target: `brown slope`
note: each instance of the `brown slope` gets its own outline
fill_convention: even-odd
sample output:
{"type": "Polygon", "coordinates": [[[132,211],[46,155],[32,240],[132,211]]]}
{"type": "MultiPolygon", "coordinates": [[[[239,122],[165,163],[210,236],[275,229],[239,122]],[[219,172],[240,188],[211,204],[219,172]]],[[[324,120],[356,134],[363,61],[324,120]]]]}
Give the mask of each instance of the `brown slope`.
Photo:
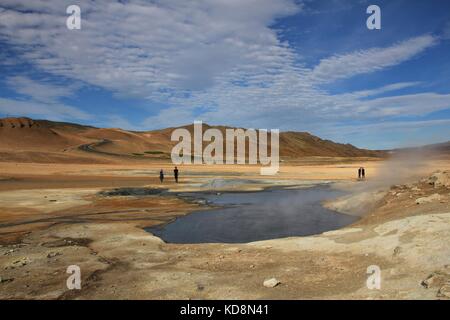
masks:
{"type": "MultiPolygon", "coordinates": [[[[294,158],[314,156],[331,157],[381,157],[385,155],[385,152],[362,149],[356,147],[350,144],[343,144],[334,142],[329,140],[325,140],[306,132],[295,132],[289,131],[280,133],[280,157],[289,158],[294,158]]],[[[165,146],[175,144],[170,141],[171,132],[178,128],[167,128],[162,130],[152,131],[148,133],[153,136],[157,136],[159,140],[166,141],[165,146]]],[[[226,129],[237,129],[232,127],[220,126],[211,126],[207,124],[203,124],[203,132],[210,128],[219,129],[225,139],[226,134],[226,129]]],[[[194,128],[192,124],[180,127],[188,130],[193,137],[194,128]]],[[[270,149],[270,133],[268,139],[270,149]]],[[[203,142],[204,146],[210,142],[203,142]]]]}
{"type": "Polygon", "coordinates": [[[329,140],[325,140],[306,132],[282,132],[280,135],[280,156],[296,158],[299,157],[312,156],[335,157],[378,157],[383,156],[384,152],[362,149],[358,148],[350,144],[343,144],[334,142],[329,140]]]}
{"type": "MultiPolygon", "coordinates": [[[[168,159],[172,148],[177,142],[171,141],[171,132],[177,128],[172,128],[143,132],[128,131],[120,129],[105,129],[79,125],[75,124],[25,118],[6,118],[0,120],[0,161],[47,162],[70,162],[70,156],[74,162],[85,162],[90,158],[96,161],[100,159],[113,161],[120,157],[127,157],[131,159],[168,159]]],[[[281,132],[280,137],[280,157],[287,159],[294,159],[311,156],[334,157],[378,157],[385,154],[382,152],[360,149],[348,144],[342,144],[322,139],[305,132],[281,132]]],[[[225,130],[231,127],[219,126],[213,126],[221,131],[225,138],[225,130]]],[[[181,127],[186,129],[193,135],[193,124],[181,127]]],[[[212,126],[203,123],[203,132],[212,126]]]]}
{"type": "Polygon", "coordinates": [[[5,118],[0,120],[0,151],[61,151],[66,148],[87,142],[80,135],[85,127],[72,124],[60,123],[48,121],[37,120],[37,121],[27,118],[5,118]]]}

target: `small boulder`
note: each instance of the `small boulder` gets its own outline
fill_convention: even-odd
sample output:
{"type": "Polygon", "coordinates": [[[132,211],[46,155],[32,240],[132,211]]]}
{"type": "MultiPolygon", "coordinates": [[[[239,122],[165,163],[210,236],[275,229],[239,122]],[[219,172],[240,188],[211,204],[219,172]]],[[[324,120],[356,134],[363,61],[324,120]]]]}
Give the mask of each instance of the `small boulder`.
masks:
{"type": "Polygon", "coordinates": [[[14,280],[14,278],[5,278],[0,276],[0,283],[5,283],[10,282],[14,280]]]}
{"type": "Polygon", "coordinates": [[[421,285],[426,288],[429,289],[429,288],[442,286],[446,281],[446,276],[442,274],[434,272],[435,273],[430,274],[426,279],[422,281],[421,285]]]}
{"type": "Polygon", "coordinates": [[[279,282],[276,278],[270,278],[272,279],[268,279],[263,282],[263,285],[268,288],[272,288],[278,286],[276,285],[280,284],[280,280],[279,282]]]}
{"type": "Polygon", "coordinates": [[[429,177],[428,182],[436,188],[443,186],[444,187],[450,188],[450,172],[448,171],[442,171],[444,172],[439,171],[434,173],[429,177]]]}
{"type": "Polygon", "coordinates": [[[450,283],[448,283],[446,284],[440,288],[437,294],[437,297],[450,298],[450,283]]]}
{"type": "Polygon", "coordinates": [[[29,259],[26,257],[24,257],[18,260],[14,261],[12,265],[15,267],[21,267],[25,266],[29,263],[29,259]]]}
{"type": "Polygon", "coordinates": [[[439,194],[435,193],[427,197],[423,197],[419,198],[416,199],[416,204],[421,204],[430,203],[434,201],[439,201],[441,198],[439,194]]]}
{"type": "Polygon", "coordinates": [[[63,254],[59,252],[50,252],[49,254],[48,252],[47,258],[50,258],[48,259],[58,256],[63,254]]]}

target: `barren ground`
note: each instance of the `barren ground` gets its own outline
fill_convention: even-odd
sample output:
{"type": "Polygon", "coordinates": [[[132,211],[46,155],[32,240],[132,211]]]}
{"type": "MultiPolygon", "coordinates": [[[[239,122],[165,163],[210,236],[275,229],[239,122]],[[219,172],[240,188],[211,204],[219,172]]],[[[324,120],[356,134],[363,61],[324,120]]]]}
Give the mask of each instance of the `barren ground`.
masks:
{"type": "Polygon", "coordinates": [[[380,161],[351,162],[344,159],[325,161],[311,159],[302,163],[283,164],[277,177],[259,176],[259,167],[239,166],[195,166],[181,167],[181,184],[172,183],[171,164],[99,164],[93,165],[0,163],[0,299],[300,299],[305,298],[398,299],[411,298],[425,299],[448,298],[450,287],[450,225],[449,187],[433,185],[427,180],[418,181],[418,177],[426,177],[437,169],[450,170],[450,161],[432,161],[414,172],[417,177],[391,187],[380,182],[384,163],[380,161]],[[269,186],[311,184],[318,181],[334,181],[336,187],[352,190],[353,197],[330,201],[327,205],[345,213],[363,215],[359,221],[343,229],[307,237],[295,237],[243,244],[202,244],[188,245],[168,244],[144,231],[143,227],[167,222],[204,206],[179,199],[172,193],[141,196],[102,196],[99,192],[120,187],[140,187],[165,188],[172,191],[209,190],[256,190],[269,186]],[[68,290],[66,285],[68,265],[80,265],[82,278],[82,290],[68,290]],[[382,273],[381,290],[370,290],[366,288],[367,268],[370,264],[379,266],[382,273]],[[367,182],[355,182],[356,169],[362,165],[366,167],[367,182]],[[281,283],[273,288],[263,287],[263,280],[276,277],[281,283]],[[439,193],[439,198],[418,205],[415,200],[439,193]],[[162,186],[156,178],[161,167],[166,170],[166,181],[162,186]],[[368,210],[355,210],[355,204],[368,210]],[[432,275],[425,285],[420,283],[432,275]]]}

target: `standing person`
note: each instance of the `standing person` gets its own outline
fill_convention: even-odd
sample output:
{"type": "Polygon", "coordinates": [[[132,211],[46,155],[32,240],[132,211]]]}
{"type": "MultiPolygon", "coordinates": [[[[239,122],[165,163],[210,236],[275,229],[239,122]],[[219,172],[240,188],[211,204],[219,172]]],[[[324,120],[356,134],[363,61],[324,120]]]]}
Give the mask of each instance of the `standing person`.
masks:
{"type": "Polygon", "coordinates": [[[361,179],[362,172],[362,168],[360,167],[358,170],[358,179],[361,179]]]}
{"type": "Polygon", "coordinates": [[[164,178],[164,174],[163,169],[161,169],[159,175],[160,182],[163,183],[164,178]]]}
{"type": "Polygon", "coordinates": [[[362,179],[365,179],[365,168],[364,167],[360,170],[362,170],[362,179]]]}
{"type": "Polygon", "coordinates": [[[179,171],[177,167],[175,167],[174,171],[174,175],[176,183],[178,183],[178,179],[179,171]]]}

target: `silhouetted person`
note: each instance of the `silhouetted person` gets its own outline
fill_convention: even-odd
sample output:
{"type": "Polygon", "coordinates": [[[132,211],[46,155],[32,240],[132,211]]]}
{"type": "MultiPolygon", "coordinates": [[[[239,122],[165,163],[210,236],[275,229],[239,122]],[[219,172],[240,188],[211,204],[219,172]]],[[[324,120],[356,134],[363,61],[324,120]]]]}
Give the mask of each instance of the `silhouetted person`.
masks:
{"type": "Polygon", "coordinates": [[[362,174],[362,170],[361,166],[358,170],[358,179],[361,179],[362,174]]]}
{"type": "Polygon", "coordinates": [[[362,170],[361,175],[362,173],[362,179],[365,179],[365,168],[360,169],[362,170]]]}
{"type": "Polygon", "coordinates": [[[163,183],[164,177],[164,173],[162,169],[161,168],[159,175],[160,182],[163,183]]]}
{"type": "Polygon", "coordinates": [[[176,183],[178,183],[178,181],[179,171],[177,167],[175,167],[174,171],[174,175],[176,183]]]}

